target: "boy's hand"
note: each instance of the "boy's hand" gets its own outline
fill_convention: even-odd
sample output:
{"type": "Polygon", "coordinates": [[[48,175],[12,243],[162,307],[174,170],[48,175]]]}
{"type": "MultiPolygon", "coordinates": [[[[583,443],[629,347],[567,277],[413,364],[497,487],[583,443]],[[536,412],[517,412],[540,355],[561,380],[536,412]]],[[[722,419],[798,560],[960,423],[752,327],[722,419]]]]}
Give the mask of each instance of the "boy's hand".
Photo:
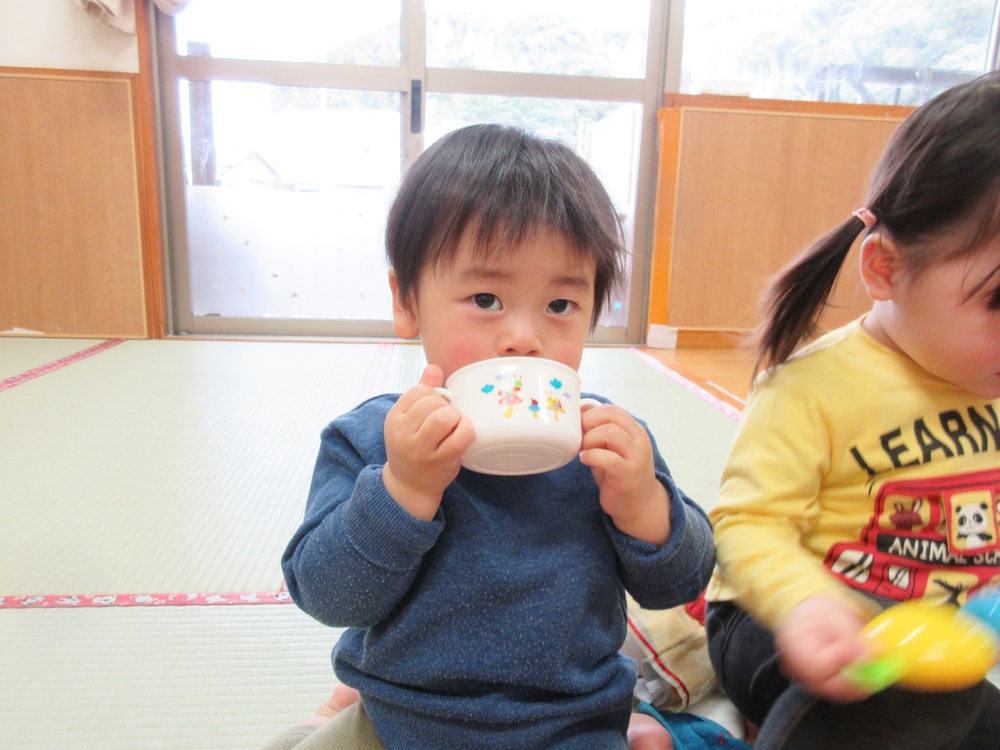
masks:
{"type": "Polygon", "coordinates": [[[461,456],[476,437],[471,422],[433,389],[443,384],[443,373],[437,365],[429,365],[424,371],[418,384],[403,394],[387,415],[384,428],[387,462],[383,469],[383,481],[390,495],[413,516],[428,521],[434,518],[440,505],[443,492],[459,473],[461,456]]]}
{"type": "Polygon", "coordinates": [[[776,630],[775,641],[782,670],[812,694],[831,702],[843,703],[860,700],[870,693],[844,675],[844,669],[857,661],[871,656],[860,637],[860,633],[867,621],[862,615],[833,598],[822,595],[815,595],[803,601],[792,610],[776,630]]]}
{"type": "Polygon", "coordinates": [[[666,489],[655,476],[652,444],[646,431],[634,418],[621,408],[613,405],[584,408],[582,416],[583,439],[580,457],[582,463],[590,467],[600,490],[601,506],[619,530],[638,539],[662,546],[670,535],[669,511],[670,503],[666,489]]]}

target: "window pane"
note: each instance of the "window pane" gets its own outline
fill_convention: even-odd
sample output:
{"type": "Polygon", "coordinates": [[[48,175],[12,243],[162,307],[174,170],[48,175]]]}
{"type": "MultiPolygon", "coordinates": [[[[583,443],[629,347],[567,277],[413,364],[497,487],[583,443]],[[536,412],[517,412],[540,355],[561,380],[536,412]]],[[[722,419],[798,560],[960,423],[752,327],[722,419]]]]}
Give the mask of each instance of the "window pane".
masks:
{"type": "Polygon", "coordinates": [[[225,82],[182,82],[181,91],[189,255],[193,315],[211,316],[389,320],[392,312],[381,239],[387,205],[400,176],[398,94],[225,82]]]}
{"type": "MultiPolygon", "coordinates": [[[[481,122],[489,122],[524,127],[544,136],[556,138],[571,147],[588,161],[600,177],[618,209],[629,237],[634,227],[636,180],[641,126],[641,105],[634,103],[604,102],[428,93],[426,97],[427,108],[425,146],[459,127],[481,122]]],[[[627,290],[622,290],[620,299],[613,299],[599,322],[605,326],[627,326],[628,316],[627,290]]]]}
{"type": "Polygon", "coordinates": [[[511,72],[632,78],[643,78],[645,74],[646,43],[650,9],[649,0],[622,0],[612,3],[595,0],[572,2],[565,0],[511,0],[495,3],[471,2],[467,0],[426,0],[427,28],[427,65],[433,67],[511,72]]]}
{"type": "Polygon", "coordinates": [[[279,61],[399,66],[401,0],[367,0],[361,3],[340,3],[327,0],[298,0],[276,4],[273,0],[198,0],[176,16],[177,53],[227,58],[279,61]]]}
{"type": "Polygon", "coordinates": [[[688,0],[685,11],[681,91],[688,93],[723,93],[768,98],[910,105],[919,105],[939,91],[984,72],[995,0],[714,0],[710,2],[688,0]]]}

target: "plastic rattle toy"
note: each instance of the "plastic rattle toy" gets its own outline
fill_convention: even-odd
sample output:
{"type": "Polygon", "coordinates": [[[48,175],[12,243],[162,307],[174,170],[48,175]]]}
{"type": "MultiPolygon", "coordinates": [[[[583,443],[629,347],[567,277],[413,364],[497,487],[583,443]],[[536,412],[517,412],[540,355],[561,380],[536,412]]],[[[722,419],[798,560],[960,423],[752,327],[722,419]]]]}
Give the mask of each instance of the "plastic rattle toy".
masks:
{"type": "Polygon", "coordinates": [[[945,605],[936,606],[917,601],[908,601],[889,607],[867,624],[862,633],[876,654],[875,658],[852,665],[844,673],[858,684],[874,692],[895,684],[916,691],[939,692],[963,689],[980,682],[1000,659],[1000,589],[973,594],[961,608],[945,605]]]}

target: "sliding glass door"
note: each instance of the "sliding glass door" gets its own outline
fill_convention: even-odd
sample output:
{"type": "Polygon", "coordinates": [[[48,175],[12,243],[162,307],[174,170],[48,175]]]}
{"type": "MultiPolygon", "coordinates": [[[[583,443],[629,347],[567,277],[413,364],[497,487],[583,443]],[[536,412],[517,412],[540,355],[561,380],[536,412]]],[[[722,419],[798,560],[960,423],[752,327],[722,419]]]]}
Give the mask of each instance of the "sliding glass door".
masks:
{"type": "Polygon", "coordinates": [[[195,0],[182,14],[157,18],[173,332],[219,335],[391,336],[391,308],[381,239],[386,207],[406,166],[437,137],[468,123],[489,121],[522,125],[570,144],[598,170],[621,210],[632,246],[631,284],[604,317],[593,339],[605,342],[638,342],[641,337],[655,165],[656,111],[662,100],[668,0],[623,0],[615,4],[553,0],[485,4],[448,0],[374,0],[348,6],[315,0],[283,4],[280,13],[266,0],[195,0]]]}

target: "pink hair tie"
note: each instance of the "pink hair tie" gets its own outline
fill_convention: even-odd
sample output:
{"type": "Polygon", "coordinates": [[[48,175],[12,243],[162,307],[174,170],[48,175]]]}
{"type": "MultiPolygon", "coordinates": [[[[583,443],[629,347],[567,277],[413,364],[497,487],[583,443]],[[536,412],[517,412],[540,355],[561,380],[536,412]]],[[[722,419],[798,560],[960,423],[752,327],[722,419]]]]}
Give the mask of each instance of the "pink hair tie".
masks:
{"type": "Polygon", "coordinates": [[[863,207],[854,211],[852,215],[857,218],[863,223],[866,230],[874,226],[877,221],[876,216],[867,208],[863,207]]]}

